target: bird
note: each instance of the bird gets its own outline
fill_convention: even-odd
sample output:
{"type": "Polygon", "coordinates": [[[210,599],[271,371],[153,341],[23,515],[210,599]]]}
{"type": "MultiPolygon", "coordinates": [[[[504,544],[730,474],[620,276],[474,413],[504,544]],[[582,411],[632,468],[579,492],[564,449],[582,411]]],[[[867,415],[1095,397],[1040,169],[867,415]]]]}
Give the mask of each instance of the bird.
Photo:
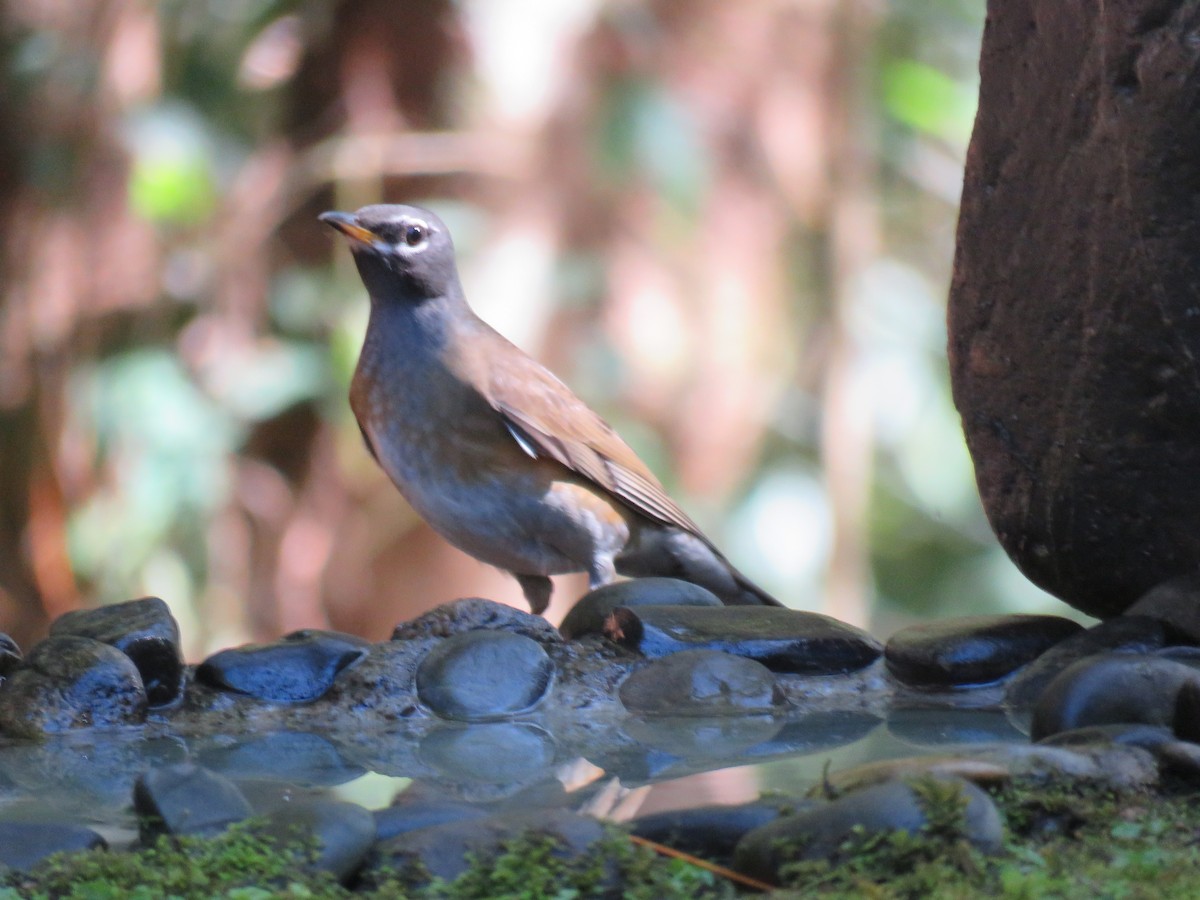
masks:
{"type": "Polygon", "coordinates": [[[672,576],[707,588],[728,605],[783,605],[740,573],[669,496],[660,482],[615,430],[552,373],[488,325],[468,306],[458,273],[452,237],[442,219],[417,206],[377,204],[350,213],[331,211],[317,217],[345,237],[370,300],[368,325],[348,396],[367,449],[410,505],[447,542],[516,578],[533,613],[544,614],[553,592],[552,575],[586,571],[592,590],[623,576],[672,576]]]}

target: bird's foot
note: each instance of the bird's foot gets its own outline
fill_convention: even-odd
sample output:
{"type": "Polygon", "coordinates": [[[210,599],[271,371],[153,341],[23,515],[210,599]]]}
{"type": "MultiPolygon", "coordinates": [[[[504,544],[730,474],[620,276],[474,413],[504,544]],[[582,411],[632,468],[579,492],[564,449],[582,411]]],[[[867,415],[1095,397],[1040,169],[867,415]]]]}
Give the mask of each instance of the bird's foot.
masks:
{"type": "Polygon", "coordinates": [[[542,575],[514,574],[521,587],[532,613],[536,615],[542,615],[549,605],[553,589],[553,585],[549,577],[542,575]]]}

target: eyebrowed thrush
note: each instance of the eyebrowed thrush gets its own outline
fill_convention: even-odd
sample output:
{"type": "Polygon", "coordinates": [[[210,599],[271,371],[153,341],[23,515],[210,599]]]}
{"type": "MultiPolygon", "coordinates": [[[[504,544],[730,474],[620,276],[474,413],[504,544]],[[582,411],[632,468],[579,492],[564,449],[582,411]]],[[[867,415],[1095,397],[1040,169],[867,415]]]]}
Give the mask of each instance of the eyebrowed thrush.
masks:
{"type": "Polygon", "coordinates": [[[468,306],[458,277],[452,240],[444,223],[431,212],[413,206],[375,205],[350,213],[326,212],[319,218],[346,236],[371,302],[368,330],[350,389],[350,401],[368,449],[417,513],[449,542],[480,560],[515,575],[533,612],[543,613],[553,592],[549,575],[586,571],[592,588],[611,582],[616,575],[677,577],[709,588],[727,604],[780,604],[736,570],[664,490],[659,481],[618,434],[560,380],[482,321],[468,306]]]}

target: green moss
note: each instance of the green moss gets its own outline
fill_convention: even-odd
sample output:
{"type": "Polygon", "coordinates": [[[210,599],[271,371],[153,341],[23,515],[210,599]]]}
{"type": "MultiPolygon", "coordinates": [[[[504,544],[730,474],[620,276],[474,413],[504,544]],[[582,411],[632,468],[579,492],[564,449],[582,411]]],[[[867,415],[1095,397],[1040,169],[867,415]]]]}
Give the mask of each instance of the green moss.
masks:
{"type": "Polygon", "coordinates": [[[470,869],[451,882],[437,880],[413,890],[411,880],[400,876],[389,885],[379,886],[378,897],[396,897],[395,889],[409,885],[409,895],[416,900],[537,900],[544,898],[578,898],[615,896],[612,892],[620,885],[619,896],[632,900],[683,900],[687,898],[730,898],[736,895],[728,883],[707,871],[680,860],[667,859],[630,843],[623,833],[614,829],[608,838],[582,859],[565,858],[554,841],[540,835],[529,835],[506,843],[499,857],[473,859],[470,869]]]}
{"type": "Polygon", "coordinates": [[[319,898],[343,896],[328,874],[305,874],[305,867],[312,854],[312,847],[301,842],[285,849],[251,832],[252,823],[246,823],[211,839],[163,837],[147,848],[128,853],[97,851],[51,857],[27,876],[11,874],[6,880],[8,895],[0,893],[0,897],[49,898],[68,900],[168,900],[172,898],[227,898],[231,900],[256,900],[260,897],[290,897],[319,898]]]}
{"type": "MultiPolygon", "coordinates": [[[[843,845],[840,863],[812,862],[793,865],[786,871],[788,884],[771,896],[782,899],[808,897],[956,900],[986,896],[1006,900],[1121,900],[1193,898],[1200,883],[1200,806],[1193,795],[1116,794],[1084,787],[1027,782],[1009,785],[993,795],[1007,822],[1009,841],[1003,853],[988,858],[963,841],[963,798],[940,782],[919,780],[913,785],[923,799],[930,825],[920,833],[853,834],[843,845]]],[[[431,880],[415,869],[374,875],[369,890],[351,892],[305,867],[313,849],[301,843],[284,848],[254,834],[251,827],[238,827],[212,839],[160,839],[153,847],[129,853],[90,852],[52,859],[28,875],[11,875],[0,884],[0,899],[41,898],[48,900],[161,900],[203,898],[230,900],[373,898],[379,900],[561,900],[619,896],[631,900],[675,900],[737,896],[731,883],[703,869],[635,847],[617,831],[583,859],[567,859],[550,839],[533,834],[507,843],[496,858],[477,859],[466,873],[451,882],[431,880]]]]}
{"type": "Polygon", "coordinates": [[[161,900],[215,898],[222,900],[266,900],[272,898],[405,900],[555,900],[608,896],[617,884],[628,900],[677,900],[734,897],[734,890],[712,873],[678,860],[670,860],[633,845],[617,830],[580,861],[564,858],[553,840],[534,834],[506,843],[498,856],[473,860],[470,869],[453,881],[430,880],[414,869],[373,875],[370,889],[353,892],[341,887],[327,874],[306,870],[313,848],[300,843],[286,848],[253,833],[253,824],[235,827],[214,838],[162,838],[151,847],[128,853],[97,851],[53,857],[27,875],[9,875],[0,889],[0,900],[161,900]]]}
{"type": "Polygon", "coordinates": [[[935,782],[917,783],[931,824],[920,833],[853,834],[841,847],[841,859],[835,866],[823,861],[794,864],[786,869],[787,889],[776,893],[779,898],[804,897],[958,900],[989,896],[1006,900],[1089,900],[1127,898],[1194,898],[1200,881],[1200,807],[1191,795],[1118,794],[1078,784],[1060,785],[1029,781],[1011,784],[993,795],[1005,818],[1009,839],[1003,853],[987,858],[962,840],[962,810],[935,782]]]}
{"type": "Polygon", "coordinates": [[[927,824],[916,834],[901,831],[867,832],[858,827],[843,843],[835,859],[797,862],[784,867],[782,873],[785,884],[809,894],[924,898],[937,895],[947,883],[960,882],[977,892],[983,873],[983,856],[965,840],[967,799],[956,782],[930,777],[917,777],[908,782],[922,804],[927,824]]]}

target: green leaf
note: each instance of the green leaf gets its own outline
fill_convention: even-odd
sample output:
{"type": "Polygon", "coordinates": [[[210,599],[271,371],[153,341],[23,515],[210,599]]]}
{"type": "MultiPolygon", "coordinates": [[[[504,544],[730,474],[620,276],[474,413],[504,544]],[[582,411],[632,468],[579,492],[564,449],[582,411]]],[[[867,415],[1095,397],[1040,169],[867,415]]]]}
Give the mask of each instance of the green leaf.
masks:
{"type": "Polygon", "coordinates": [[[192,154],[170,155],[163,154],[144,157],[135,159],[129,182],[129,202],[134,211],[144,218],[157,223],[182,224],[194,224],[205,221],[214,210],[216,191],[211,171],[205,160],[192,154]]]}
{"type": "Polygon", "coordinates": [[[969,137],[977,102],[974,86],[957,82],[938,69],[925,63],[909,59],[888,63],[884,69],[884,107],[892,117],[917,131],[957,143],[964,142],[969,137]]]}

